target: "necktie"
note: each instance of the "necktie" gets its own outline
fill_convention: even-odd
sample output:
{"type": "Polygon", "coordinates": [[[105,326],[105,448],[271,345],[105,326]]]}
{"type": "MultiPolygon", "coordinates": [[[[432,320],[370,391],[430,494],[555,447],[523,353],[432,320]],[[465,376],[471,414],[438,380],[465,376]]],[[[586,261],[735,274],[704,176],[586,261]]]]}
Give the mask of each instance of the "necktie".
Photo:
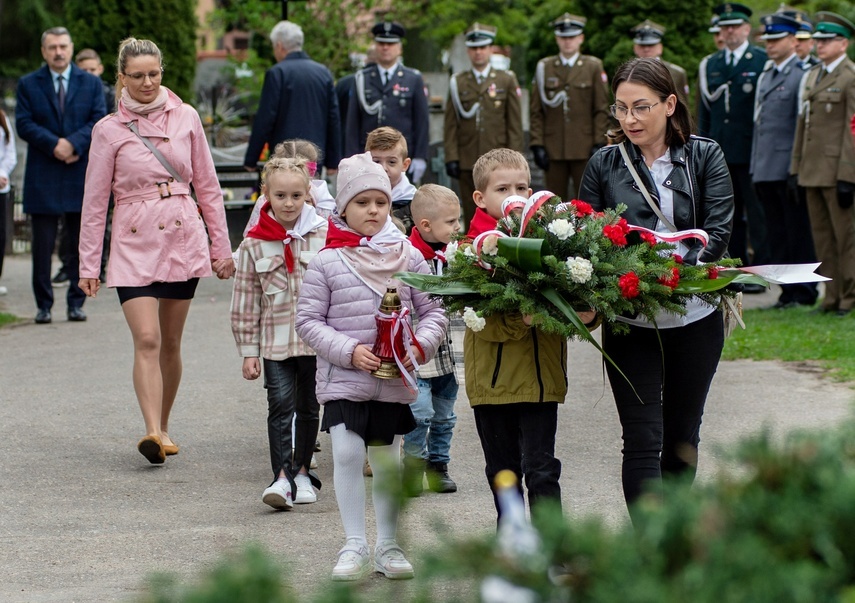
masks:
{"type": "Polygon", "coordinates": [[[816,80],[815,85],[818,85],[824,76],[827,72],[826,68],[822,67],[824,68],[821,68],[817,76],[816,80]]]}
{"type": "Polygon", "coordinates": [[[733,67],[735,62],[735,57],[734,53],[730,52],[728,54],[728,59],[727,61],[728,67],[733,67]]]}
{"type": "Polygon", "coordinates": [[[57,92],[59,108],[61,113],[64,112],[65,92],[65,88],[63,84],[64,77],[60,75],[58,78],[58,88],[57,92]]]}
{"type": "Polygon", "coordinates": [[[391,78],[391,72],[389,71],[384,71],[383,74],[383,82],[385,86],[390,80],[391,78]]]}

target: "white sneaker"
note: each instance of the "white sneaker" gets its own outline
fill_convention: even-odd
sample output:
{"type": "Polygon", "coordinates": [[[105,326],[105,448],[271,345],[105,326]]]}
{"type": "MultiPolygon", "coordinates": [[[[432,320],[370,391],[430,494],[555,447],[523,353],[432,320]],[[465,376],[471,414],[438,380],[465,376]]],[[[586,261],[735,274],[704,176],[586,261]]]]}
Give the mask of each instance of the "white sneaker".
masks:
{"type": "Polygon", "coordinates": [[[380,572],[390,579],[412,579],[414,576],[414,571],[412,565],[407,561],[401,548],[394,541],[390,541],[376,547],[374,555],[374,567],[375,571],[380,572]]]}
{"type": "Polygon", "coordinates": [[[310,477],[307,475],[298,473],[294,478],[297,488],[296,496],[294,500],[294,504],[305,504],[317,502],[317,495],[314,490],[310,477]]]}
{"type": "Polygon", "coordinates": [[[276,509],[289,511],[293,506],[292,493],[290,485],[287,480],[278,480],[263,491],[262,502],[276,509]]]}
{"type": "Polygon", "coordinates": [[[371,558],[366,544],[354,539],[350,539],[342,549],[338,552],[338,561],[332,572],[332,581],[352,581],[357,580],[365,576],[371,569],[370,564],[371,558]]]}
{"type": "Polygon", "coordinates": [[[317,469],[318,465],[314,454],[312,454],[309,467],[311,469],[317,469]]]}

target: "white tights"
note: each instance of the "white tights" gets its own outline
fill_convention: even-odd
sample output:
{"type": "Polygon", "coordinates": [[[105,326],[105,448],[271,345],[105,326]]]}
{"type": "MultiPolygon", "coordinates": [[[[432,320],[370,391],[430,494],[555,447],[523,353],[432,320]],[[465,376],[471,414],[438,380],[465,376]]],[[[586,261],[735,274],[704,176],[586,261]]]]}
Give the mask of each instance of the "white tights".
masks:
{"type": "MultiPolygon", "coordinates": [[[[343,423],[330,428],[334,466],[334,484],[337,501],[347,541],[353,539],[367,546],[365,512],[365,489],[363,472],[366,450],[365,442],[359,435],[347,429],[343,423]]],[[[377,529],[377,543],[396,540],[399,507],[397,497],[400,487],[401,474],[400,463],[400,451],[401,435],[396,435],[391,446],[368,446],[368,457],[373,473],[372,493],[377,529]]]]}

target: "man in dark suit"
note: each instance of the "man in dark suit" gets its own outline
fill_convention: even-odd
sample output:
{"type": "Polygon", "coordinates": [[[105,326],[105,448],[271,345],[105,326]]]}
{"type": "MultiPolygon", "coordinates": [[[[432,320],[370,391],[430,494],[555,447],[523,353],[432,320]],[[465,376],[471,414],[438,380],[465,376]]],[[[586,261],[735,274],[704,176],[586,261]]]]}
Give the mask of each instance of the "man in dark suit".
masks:
{"type": "MultiPolygon", "coordinates": [[[[765,51],[748,43],[751,27],[749,19],[753,11],[741,4],[727,3],[718,6],[713,10],[719,17],[718,25],[725,40],[725,47],[703,59],[699,67],[700,95],[698,126],[700,135],[717,141],[723,150],[733,184],[735,209],[732,233],[728,250],[731,257],[740,258],[744,265],[769,263],[769,255],[763,210],[754,193],[749,170],[751,145],[753,130],[754,105],[757,80],[764,68],[767,58],[765,51]],[[748,246],[749,238],[753,254],[749,257],[748,246]]],[[[758,285],[745,285],[745,293],[760,293],[766,289],[758,285]]]]}
{"type": "Polygon", "coordinates": [[[409,172],[410,180],[416,184],[420,182],[426,170],[429,144],[429,118],[426,88],[420,71],[402,66],[400,60],[405,29],[399,23],[384,22],[375,24],[372,30],[374,36],[376,63],[366,67],[355,74],[352,102],[348,105],[345,136],[345,154],[349,156],[364,152],[367,135],[380,126],[389,126],[401,132],[406,140],[411,162],[409,172]]]}
{"type": "MultiPolygon", "coordinates": [[[[757,87],[754,130],[751,157],[751,174],[757,196],[762,203],[765,215],[771,262],[778,265],[816,262],[806,200],[799,197],[794,178],[788,180],[794,136],[794,127],[798,114],[798,95],[800,83],[805,73],[802,63],[795,52],[796,36],[800,26],[796,20],[783,14],[773,14],[761,19],[764,28],[762,37],[766,42],[766,51],[770,60],[758,80],[757,87]]],[[[814,305],[818,295],[816,283],[782,284],[782,291],[774,308],[784,308],[800,305],[814,305]]]]}
{"type": "Polygon", "coordinates": [[[21,78],[17,88],[16,120],[19,137],[28,143],[24,188],[24,211],[30,215],[32,226],[32,281],[37,308],[36,323],[43,324],[50,323],[54,299],[51,284],[51,256],[55,247],[58,222],[62,218],[69,237],[64,263],[69,277],[69,288],[67,292],[67,318],[72,321],[86,321],[82,307],[86,296],[78,286],[78,244],[83,194],[92,127],[107,113],[100,79],[71,64],[73,45],[69,32],[64,27],[54,27],[43,33],[41,41],[41,53],[47,65],[21,78]]]}
{"type": "Polygon", "coordinates": [[[277,64],[267,71],[257,112],[254,118],[252,130],[243,165],[250,171],[255,170],[265,144],[272,150],[276,144],[285,140],[298,138],[309,140],[319,147],[323,156],[323,164],[330,173],[336,169],[341,158],[340,117],[332,74],[326,67],[312,60],[302,49],[304,37],[302,29],[290,21],[280,21],[272,30],[270,36],[277,64]]]}

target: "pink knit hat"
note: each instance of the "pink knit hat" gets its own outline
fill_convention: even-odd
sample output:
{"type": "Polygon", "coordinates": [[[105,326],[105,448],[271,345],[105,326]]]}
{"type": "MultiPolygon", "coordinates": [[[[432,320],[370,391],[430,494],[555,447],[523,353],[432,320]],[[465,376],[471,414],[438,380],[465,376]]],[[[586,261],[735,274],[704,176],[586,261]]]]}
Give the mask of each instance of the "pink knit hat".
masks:
{"type": "Polygon", "coordinates": [[[383,192],[391,202],[391,186],[390,181],[382,166],[373,162],[370,152],[364,152],[342,160],[339,164],[337,178],[336,210],[339,216],[343,214],[348,203],[359,193],[369,190],[377,190],[383,192]]]}

